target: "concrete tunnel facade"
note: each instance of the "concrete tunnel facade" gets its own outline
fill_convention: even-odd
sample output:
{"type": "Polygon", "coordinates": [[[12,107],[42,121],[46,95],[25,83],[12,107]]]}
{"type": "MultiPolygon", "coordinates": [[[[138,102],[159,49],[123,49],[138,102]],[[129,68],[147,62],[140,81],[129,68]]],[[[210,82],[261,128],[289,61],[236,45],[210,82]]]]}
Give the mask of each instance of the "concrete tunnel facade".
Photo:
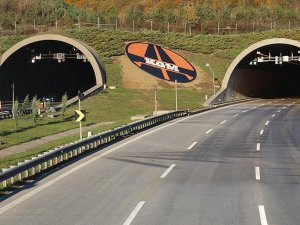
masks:
{"type": "Polygon", "coordinates": [[[50,93],[56,93],[59,102],[61,97],[66,91],[70,99],[76,96],[79,90],[87,94],[102,88],[106,82],[106,77],[105,70],[100,58],[94,49],[82,42],[61,35],[51,34],[44,34],[28,38],[18,43],[5,52],[1,57],[0,62],[0,101],[12,101],[12,91],[11,84],[15,83],[15,97],[22,101],[28,93],[31,97],[36,95],[40,98],[50,93]]]}
{"type": "Polygon", "coordinates": [[[276,64],[272,62],[257,63],[257,65],[250,65],[250,62],[258,56],[257,53],[260,52],[261,54],[275,56],[299,56],[300,42],[288,39],[280,38],[273,38],[257,42],[246,49],[235,58],[227,70],[222,83],[221,89],[204,104],[206,105],[215,104],[221,102],[246,98],[269,98],[292,97],[300,97],[300,62],[292,61],[294,62],[284,62],[281,64],[276,64]]]}

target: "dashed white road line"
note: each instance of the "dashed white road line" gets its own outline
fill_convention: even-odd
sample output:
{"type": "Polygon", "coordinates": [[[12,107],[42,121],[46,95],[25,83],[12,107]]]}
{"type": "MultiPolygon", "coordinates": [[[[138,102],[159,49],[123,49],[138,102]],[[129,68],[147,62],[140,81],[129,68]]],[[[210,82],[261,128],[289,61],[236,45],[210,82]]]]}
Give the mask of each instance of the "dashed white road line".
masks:
{"type": "Polygon", "coordinates": [[[239,115],[240,114],[236,114],[232,117],[235,117],[239,115]]]}
{"type": "Polygon", "coordinates": [[[282,111],[280,110],[277,111],[278,113],[282,111]]]}
{"type": "Polygon", "coordinates": [[[255,167],[255,172],[256,180],[260,180],[260,167],[255,167]]]}
{"type": "Polygon", "coordinates": [[[161,178],[165,178],[176,165],[177,164],[173,164],[159,177],[161,178]]]}
{"type": "Polygon", "coordinates": [[[282,108],[284,109],[288,108],[286,107],[282,108]]]}
{"type": "Polygon", "coordinates": [[[260,133],[260,135],[263,135],[264,131],[265,130],[261,130],[260,133]]]}
{"type": "Polygon", "coordinates": [[[277,115],[275,114],[273,114],[272,117],[273,118],[277,115]]]}
{"type": "Polygon", "coordinates": [[[256,109],[257,107],[256,106],[251,109],[256,109]]]}
{"type": "Polygon", "coordinates": [[[242,111],[243,113],[248,111],[249,110],[244,110],[242,111]]]}
{"type": "Polygon", "coordinates": [[[268,126],[270,121],[267,121],[265,124],[265,126],[268,126]]]}
{"type": "Polygon", "coordinates": [[[258,143],[257,144],[256,150],[259,151],[261,150],[261,145],[262,144],[258,143]]]}
{"type": "Polygon", "coordinates": [[[208,134],[214,130],[215,129],[211,129],[207,131],[206,134],[208,134]]]}
{"type": "Polygon", "coordinates": [[[145,203],[145,201],[140,201],[142,202],[139,202],[137,206],[136,206],[132,212],[123,224],[124,225],[130,225],[134,219],[137,215],[138,213],[145,203]]]}
{"type": "Polygon", "coordinates": [[[223,124],[227,122],[227,120],[225,120],[220,123],[221,124],[223,124]]]}
{"type": "Polygon", "coordinates": [[[194,143],[190,145],[187,149],[188,150],[192,149],[197,143],[198,142],[194,142],[194,143]]]}
{"type": "Polygon", "coordinates": [[[265,209],[263,205],[260,205],[258,206],[259,210],[260,217],[261,225],[268,225],[267,218],[266,219],[265,209]]]}

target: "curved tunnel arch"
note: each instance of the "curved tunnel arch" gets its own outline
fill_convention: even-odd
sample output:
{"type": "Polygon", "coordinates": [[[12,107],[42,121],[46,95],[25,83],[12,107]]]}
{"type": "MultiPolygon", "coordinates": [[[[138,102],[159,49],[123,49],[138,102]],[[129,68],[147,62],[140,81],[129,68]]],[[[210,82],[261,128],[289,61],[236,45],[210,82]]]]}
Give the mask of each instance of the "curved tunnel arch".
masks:
{"type": "Polygon", "coordinates": [[[1,56],[0,63],[0,100],[11,100],[11,83],[16,83],[16,96],[20,99],[24,98],[26,94],[35,95],[41,97],[49,92],[56,93],[61,96],[66,91],[70,98],[75,97],[78,90],[88,93],[104,86],[106,82],[106,74],[101,60],[96,51],[86,44],[80,41],[69,38],[61,35],[51,34],[44,34],[28,38],[14,45],[1,56]],[[74,54],[79,53],[84,56],[86,60],[71,59],[61,63],[52,59],[42,60],[36,60],[36,63],[31,63],[31,56],[33,50],[35,55],[51,53],[72,53],[74,54]]]}
{"type": "Polygon", "coordinates": [[[296,63],[286,63],[282,65],[275,65],[275,62],[263,63],[256,66],[250,65],[250,63],[257,55],[257,51],[267,54],[271,53],[273,57],[281,54],[291,56],[292,53],[299,55],[298,52],[300,49],[300,42],[293,40],[282,38],[272,38],[255,43],[240,53],[233,61],[226,72],[220,89],[216,95],[211,97],[205,104],[206,105],[214,104],[218,102],[229,101],[234,99],[249,98],[249,97],[264,98],[288,97],[300,96],[300,88],[298,88],[300,81],[300,74],[296,74],[300,71],[300,64],[296,63]]]}

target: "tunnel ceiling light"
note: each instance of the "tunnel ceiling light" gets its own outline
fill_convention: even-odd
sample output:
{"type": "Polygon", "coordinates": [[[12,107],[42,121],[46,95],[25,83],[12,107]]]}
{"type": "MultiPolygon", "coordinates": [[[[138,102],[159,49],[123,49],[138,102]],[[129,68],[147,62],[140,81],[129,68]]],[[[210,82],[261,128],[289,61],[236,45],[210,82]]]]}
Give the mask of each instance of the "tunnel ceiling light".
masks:
{"type": "MultiPolygon", "coordinates": [[[[267,63],[274,62],[276,66],[277,65],[281,65],[284,63],[299,62],[300,60],[300,56],[294,56],[293,52],[292,51],[291,56],[286,56],[288,55],[282,56],[282,54],[281,52],[279,56],[271,56],[271,54],[267,55],[264,54],[259,51],[257,51],[257,55],[259,55],[259,56],[253,59],[249,64],[252,65],[256,65],[259,63],[267,63]]],[[[300,53],[300,50],[297,52],[300,53]]]]}
{"type": "Polygon", "coordinates": [[[59,63],[64,62],[67,60],[65,59],[72,60],[72,59],[79,60],[83,60],[81,61],[86,62],[88,61],[87,57],[83,54],[79,53],[74,54],[62,53],[50,53],[48,54],[42,54],[36,55],[31,58],[31,63],[35,63],[36,61],[47,60],[51,59],[59,61],[57,62],[59,63]]]}

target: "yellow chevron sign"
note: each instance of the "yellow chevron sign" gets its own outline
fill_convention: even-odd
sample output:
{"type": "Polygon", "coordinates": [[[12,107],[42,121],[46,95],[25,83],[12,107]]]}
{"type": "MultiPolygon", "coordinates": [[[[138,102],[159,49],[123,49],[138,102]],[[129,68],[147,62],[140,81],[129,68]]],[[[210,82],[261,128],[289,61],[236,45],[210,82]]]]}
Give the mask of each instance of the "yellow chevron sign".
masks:
{"type": "Polygon", "coordinates": [[[86,121],[86,111],[84,110],[75,110],[75,121],[78,122],[82,121],[86,121]]]}

